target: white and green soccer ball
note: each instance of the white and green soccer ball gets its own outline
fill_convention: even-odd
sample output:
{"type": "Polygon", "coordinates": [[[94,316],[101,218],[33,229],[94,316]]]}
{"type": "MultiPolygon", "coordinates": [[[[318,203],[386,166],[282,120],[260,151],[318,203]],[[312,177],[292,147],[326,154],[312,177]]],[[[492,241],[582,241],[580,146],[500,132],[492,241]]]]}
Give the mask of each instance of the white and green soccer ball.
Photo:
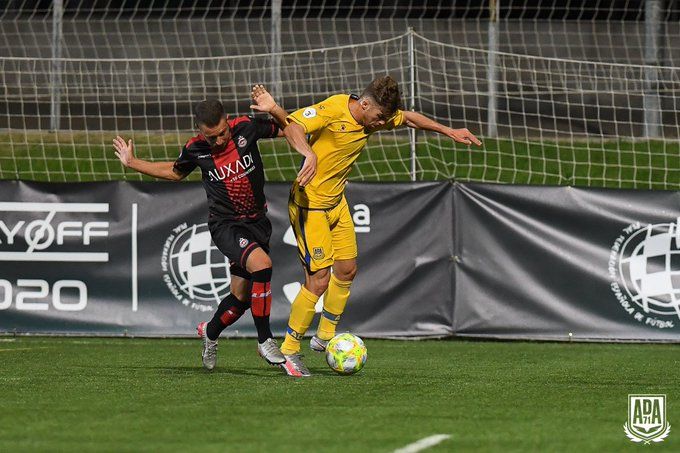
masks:
{"type": "Polygon", "coordinates": [[[357,336],[350,333],[344,333],[334,336],[328,343],[326,349],[326,360],[331,369],[341,374],[346,375],[354,374],[363,368],[367,359],[367,349],[363,341],[357,336]]]}

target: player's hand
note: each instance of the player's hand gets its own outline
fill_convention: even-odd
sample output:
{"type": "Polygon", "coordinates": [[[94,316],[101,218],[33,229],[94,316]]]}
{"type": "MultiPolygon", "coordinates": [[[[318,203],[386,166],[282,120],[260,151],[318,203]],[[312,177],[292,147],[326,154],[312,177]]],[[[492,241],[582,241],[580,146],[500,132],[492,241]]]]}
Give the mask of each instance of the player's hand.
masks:
{"type": "Polygon", "coordinates": [[[250,105],[250,108],[257,111],[269,113],[277,105],[274,99],[271,95],[265,88],[262,84],[258,84],[253,86],[251,93],[252,100],[254,101],[254,104],[250,105]]]}
{"type": "Polygon", "coordinates": [[[299,185],[303,187],[305,186],[312,180],[316,173],[317,160],[317,156],[312,152],[306,155],[303,165],[298,174],[296,179],[299,185]]]}
{"type": "Polygon", "coordinates": [[[461,129],[449,129],[446,135],[458,143],[462,143],[468,145],[474,144],[478,146],[482,146],[482,142],[475,137],[466,127],[461,129]]]}
{"type": "Polygon", "coordinates": [[[134,153],[134,147],[133,143],[131,139],[126,142],[122,137],[118,136],[113,140],[113,145],[115,149],[115,154],[119,159],[125,167],[129,167],[133,159],[135,158],[134,153]]]}

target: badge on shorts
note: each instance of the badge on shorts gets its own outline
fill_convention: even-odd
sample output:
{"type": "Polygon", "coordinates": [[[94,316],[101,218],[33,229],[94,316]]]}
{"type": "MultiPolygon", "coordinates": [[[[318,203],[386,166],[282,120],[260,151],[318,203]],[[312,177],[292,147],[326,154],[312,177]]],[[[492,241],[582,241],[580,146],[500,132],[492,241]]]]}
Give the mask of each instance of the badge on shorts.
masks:
{"type": "Polygon", "coordinates": [[[325,255],[324,256],[323,248],[321,247],[315,247],[313,250],[313,259],[318,260],[323,259],[325,255]]]}
{"type": "Polygon", "coordinates": [[[239,246],[242,248],[244,248],[248,245],[249,241],[245,238],[240,238],[239,241],[239,246]]]}

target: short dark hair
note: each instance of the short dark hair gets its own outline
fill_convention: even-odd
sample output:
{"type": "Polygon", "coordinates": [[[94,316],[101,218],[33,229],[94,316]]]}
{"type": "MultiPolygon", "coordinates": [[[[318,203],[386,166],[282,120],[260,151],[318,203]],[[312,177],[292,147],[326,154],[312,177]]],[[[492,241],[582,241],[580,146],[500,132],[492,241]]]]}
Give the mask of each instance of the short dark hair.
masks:
{"type": "Polygon", "coordinates": [[[200,102],[196,105],[194,110],[195,116],[195,121],[197,125],[204,125],[210,128],[217,126],[225,114],[224,108],[221,102],[213,99],[209,99],[200,102]]]}
{"type": "Polygon", "coordinates": [[[363,97],[370,97],[379,105],[383,112],[387,117],[391,117],[398,109],[402,108],[401,97],[401,93],[399,89],[398,84],[390,75],[385,76],[374,79],[366,88],[361,95],[363,97]]]}

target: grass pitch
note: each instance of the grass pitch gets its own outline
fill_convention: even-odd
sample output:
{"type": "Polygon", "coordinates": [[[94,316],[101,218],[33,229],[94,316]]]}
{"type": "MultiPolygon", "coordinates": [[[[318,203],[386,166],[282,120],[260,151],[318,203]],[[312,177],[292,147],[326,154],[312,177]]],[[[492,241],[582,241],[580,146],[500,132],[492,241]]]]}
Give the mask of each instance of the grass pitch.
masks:
{"type": "Polygon", "coordinates": [[[308,352],[306,360],[314,376],[307,379],[288,378],[276,368],[265,365],[255,353],[255,339],[221,340],[217,368],[211,373],[201,369],[199,340],[54,338],[0,338],[0,451],[96,451],[389,452],[436,433],[452,436],[427,452],[460,451],[480,452],[573,451],[680,451],[680,382],[677,375],[680,362],[677,345],[548,343],[445,341],[404,342],[367,339],[369,358],[365,369],[351,377],[336,375],[326,367],[323,356],[308,352]],[[623,433],[629,393],[663,393],[667,395],[667,418],[673,428],[665,442],[644,446],[630,442],[623,433]]]}
{"type": "MultiPolygon", "coordinates": [[[[499,183],[676,190],[680,189],[680,141],[629,141],[625,140],[593,141],[570,141],[486,139],[482,148],[460,146],[433,133],[420,137],[416,150],[417,162],[417,177],[418,181],[453,179],[459,181],[473,181],[499,183]]],[[[124,169],[114,154],[112,144],[113,133],[37,133],[5,132],[0,135],[0,179],[21,179],[60,182],[121,180],[154,180],[133,171],[124,169]]],[[[411,181],[410,145],[406,138],[379,134],[371,139],[359,158],[349,178],[355,181],[411,181]]],[[[267,181],[293,181],[300,164],[300,156],[289,147],[284,139],[259,141],[267,181]]],[[[179,134],[120,133],[126,137],[134,136],[137,156],[144,159],[174,161],[182,145],[192,133],[179,134]]],[[[200,171],[196,171],[187,178],[194,181],[200,180],[200,171]]]]}

